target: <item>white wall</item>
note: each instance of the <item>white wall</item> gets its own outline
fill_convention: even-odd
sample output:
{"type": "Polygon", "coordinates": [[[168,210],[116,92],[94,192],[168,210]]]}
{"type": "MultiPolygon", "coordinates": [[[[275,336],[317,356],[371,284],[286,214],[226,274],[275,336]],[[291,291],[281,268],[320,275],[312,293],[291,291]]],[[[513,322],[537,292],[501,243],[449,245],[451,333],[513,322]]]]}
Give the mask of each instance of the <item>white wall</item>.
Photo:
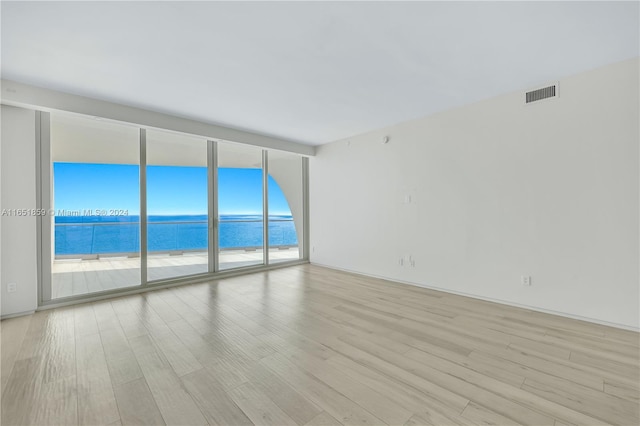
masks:
{"type": "MultiPolygon", "coordinates": [[[[36,209],[35,111],[2,105],[1,109],[2,123],[0,148],[1,154],[1,181],[0,195],[2,209],[36,209]]],[[[36,216],[8,216],[1,216],[2,237],[1,242],[1,299],[0,314],[4,317],[20,313],[34,311],[37,306],[36,216]],[[17,283],[17,291],[13,293],[6,292],[8,283],[17,283]]]]}
{"type": "Polygon", "coordinates": [[[638,58],[559,80],[560,98],[524,105],[524,90],[471,105],[325,145],[310,159],[311,225],[311,262],[377,276],[633,328],[639,328],[639,86],[638,58]],[[416,267],[399,266],[399,257],[411,254],[416,267]],[[532,275],[532,287],[521,286],[520,276],[532,275]],[[380,142],[384,135],[391,136],[388,145],[380,142]],[[404,203],[408,194],[413,202],[404,203]]]}

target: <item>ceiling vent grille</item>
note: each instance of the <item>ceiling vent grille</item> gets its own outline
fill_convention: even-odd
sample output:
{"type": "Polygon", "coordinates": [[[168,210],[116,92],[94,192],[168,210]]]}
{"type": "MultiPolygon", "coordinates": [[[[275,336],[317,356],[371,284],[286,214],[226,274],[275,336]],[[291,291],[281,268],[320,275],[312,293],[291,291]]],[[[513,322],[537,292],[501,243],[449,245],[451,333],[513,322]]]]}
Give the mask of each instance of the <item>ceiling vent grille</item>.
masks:
{"type": "Polygon", "coordinates": [[[550,86],[531,91],[526,92],[526,104],[549,98],[553,98],[557,96],[557,85],[550,86]]]}

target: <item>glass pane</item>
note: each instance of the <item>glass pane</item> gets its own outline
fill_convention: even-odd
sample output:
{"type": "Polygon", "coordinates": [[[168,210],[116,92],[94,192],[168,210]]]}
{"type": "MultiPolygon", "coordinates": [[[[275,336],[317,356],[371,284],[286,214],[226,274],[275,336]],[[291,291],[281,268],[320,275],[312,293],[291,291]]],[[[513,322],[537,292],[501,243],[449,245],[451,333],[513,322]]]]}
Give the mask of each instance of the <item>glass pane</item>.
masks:
{"type": "Polygon", "coordinates": [[[218,144],[218,188],[219,244],[219,269],[222,270],[252,265],[263,264],[263,224],[262,169],[262,150],[257,148],[222,142],[218,144]]]}
{"type": "Polygon", "coordinates": [[[52,299],[140,285],[139,164],[139,130],[134,127],[91,118],[60,114],[51,114],[52,203],[55,213],[53,219],[52,299]]]}
{"type": "Polygon", "coordinates": [[[147,135],[147,211],[148,218],[147,233],[148,270],[147,275],[148,282],[208,272],[208,191],[207,140],[165,132],[148,130],[147,135]]]}
{"type": "Polygon", "coordinates": [[[271,264],[284,261],[301,259],[302,253],[303,217],[303,191],[302,158],[298,155],[270,150],[268,159],[269,163],[268,197],[269,217],[269,260],[271,264]]]}

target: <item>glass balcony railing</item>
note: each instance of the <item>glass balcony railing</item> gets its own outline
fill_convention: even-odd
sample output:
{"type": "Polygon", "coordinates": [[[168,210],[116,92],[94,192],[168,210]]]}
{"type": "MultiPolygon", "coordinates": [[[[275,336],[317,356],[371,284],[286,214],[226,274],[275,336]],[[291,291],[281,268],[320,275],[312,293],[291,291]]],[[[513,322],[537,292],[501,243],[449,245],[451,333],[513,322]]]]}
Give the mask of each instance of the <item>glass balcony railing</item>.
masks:
{"type": "MultiPolygon", "coordinates": [[[[55,252],[56,258],[99,255],[120,256],[138,256],[140,249],[139,239],[140,231],[140,223],[138,217],[128,217],[112,221],[63,222],[55,224],[55,252]]],[[[174,220],[150,215],[147,227],[148,241],[148,250],[149,254],[162,253],[207,251],[208,243],[208,221],[205,216],[189,220],[174,220]]],[[[219,223],[219,251],[234,250],[255,250],[263,248],[263,223],[262,216],[221,216],[219,223]]],[[[293,218],[289,216],[271,216],[269,220],[269,247],[281,249],[295,247],[298,243],[293,218]]]]}

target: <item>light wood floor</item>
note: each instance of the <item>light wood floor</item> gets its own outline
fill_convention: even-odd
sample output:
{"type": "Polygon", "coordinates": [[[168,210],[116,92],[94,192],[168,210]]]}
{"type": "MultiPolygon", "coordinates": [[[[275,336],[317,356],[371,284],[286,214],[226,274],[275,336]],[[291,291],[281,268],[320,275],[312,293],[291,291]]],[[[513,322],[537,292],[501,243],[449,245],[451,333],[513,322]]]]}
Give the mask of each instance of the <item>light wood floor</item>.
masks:
{"type": "Polygon", "coordinates": [[[116,424],[237,425],[436,425],[499,424],[559,425],[639,424],[639,334],[583,322],[305,265],[42,312],[2,322],[2,425],[116,424]]]}

